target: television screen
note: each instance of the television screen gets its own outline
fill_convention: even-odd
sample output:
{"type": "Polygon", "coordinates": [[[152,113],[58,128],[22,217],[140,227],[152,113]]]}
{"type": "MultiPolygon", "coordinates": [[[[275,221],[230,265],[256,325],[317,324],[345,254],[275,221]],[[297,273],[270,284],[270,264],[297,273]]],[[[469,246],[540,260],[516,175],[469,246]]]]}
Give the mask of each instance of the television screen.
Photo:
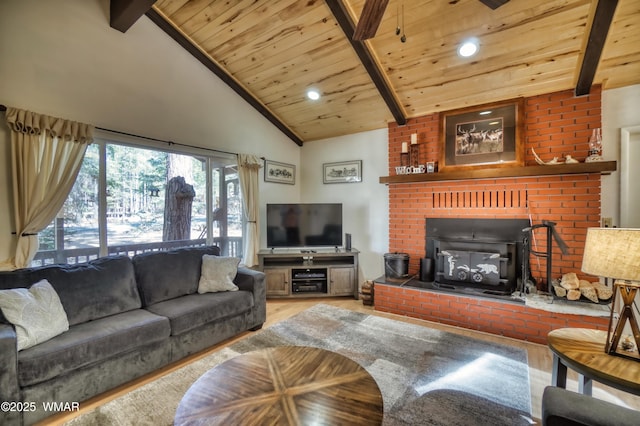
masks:
{"type": "Polygon", "coordinates": [[[318,247],[322,246],[335,247],[342,245],[342,203],[314,203],[298,204],[267,204],[267,246],[271,248],[276,247],[318,247]]]}

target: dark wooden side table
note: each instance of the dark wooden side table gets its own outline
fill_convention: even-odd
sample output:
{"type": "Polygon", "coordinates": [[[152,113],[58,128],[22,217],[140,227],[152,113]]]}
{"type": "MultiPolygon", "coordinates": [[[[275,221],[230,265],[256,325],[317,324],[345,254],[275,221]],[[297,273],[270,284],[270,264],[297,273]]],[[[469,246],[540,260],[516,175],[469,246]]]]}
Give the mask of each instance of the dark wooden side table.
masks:
{"type": "Polygon", "coordinates": [[[208,371],[191,386],[178,405],[174,425],[224,424],[281,425],[325,424],[380,425],[383,417],[383,400],[376,382],[363,367],[354,361],[339,354],[318,348],[295,346],[284,346],[250,352],[231,359],[208,371]]]}
{"type": "Polygon", "coordinates": [[[551,331],[548,335],[548,345],[553,353],[552,385],[566,388],[567,366],[579,373],[579,392],[588,395],[592,395],[592,379],[617,389],[625,391],[640,396],[640,362],[626,358],[605,353],[605,344],[608,332],[594,329],[570,328],[563,328],[551,331]]]}

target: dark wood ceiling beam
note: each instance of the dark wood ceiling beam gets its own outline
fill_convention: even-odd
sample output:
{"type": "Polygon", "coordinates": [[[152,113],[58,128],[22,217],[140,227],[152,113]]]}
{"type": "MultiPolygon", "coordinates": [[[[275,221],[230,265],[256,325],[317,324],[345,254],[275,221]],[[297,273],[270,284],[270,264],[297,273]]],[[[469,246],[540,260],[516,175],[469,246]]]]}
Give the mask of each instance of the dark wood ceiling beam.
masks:
{"type": "Polygon", "coordinates": [[[510,0],[480,0],[480,2],[481,2],[493,10],[497,9],[498,8],[508,2],[510,0]]]}
{"type": "Polygon", "coordinates": [[[579,96],[589,94],[597,69],[608,32],[612,23],[618,0],[599,0],[596,9],[592,23],[576,86],[574,95],[579,96]]]}
{"type": "Polygon", "coordinates": [[[388,3],[388,0],[367,0],[365,3],[354,32],[353,39],[361,41],[372,38],[374,37],[376,33],[381,21],[388,3]]]}
{"type": "Polygon", "coordinates": [[[146,12],[146,16],[172,38],[182,47],[212,72],[262,115],[300,147],[304,142],[296,134],[273,114],[261,103],[247,91],[231,76],[208,56],[198,48],[187,38],[170,23],[165,20],[163,16],[153,8],[146,12]]]}
{"type": "Polygon", "coordinates": [[[156,0],[110,0],[110,25],[111,27],[124,33],[143,15],[152,7],[156,0]]]}
{"type": "Polygon", "coordinates": [[[404,112],[375,61],[373,56],[364,42],[355,40],[353,38],[355,26],[351,18],[342,1],[338,0],[325,0],[328,6],[342,29],[379,92],[393,116],[398,125],[405,125],[407,121],[404,112]]]}

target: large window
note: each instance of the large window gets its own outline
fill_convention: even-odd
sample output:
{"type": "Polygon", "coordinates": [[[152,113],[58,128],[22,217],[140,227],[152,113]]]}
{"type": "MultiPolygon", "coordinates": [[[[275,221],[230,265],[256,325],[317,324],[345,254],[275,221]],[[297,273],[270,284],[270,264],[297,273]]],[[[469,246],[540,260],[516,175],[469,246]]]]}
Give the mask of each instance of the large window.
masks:
{"type": "Polygon", "coordinates": [[[80,262],[110,254],[134,254],[147,251],[208,244],[219,245],[224,255],[242,256],[242,203],[235,156],[202,150],[172,151],[98,138],[87,150],[82,167],[75,184],[58,216],[40,235],[40,247],[32,265],[80,262]]]}

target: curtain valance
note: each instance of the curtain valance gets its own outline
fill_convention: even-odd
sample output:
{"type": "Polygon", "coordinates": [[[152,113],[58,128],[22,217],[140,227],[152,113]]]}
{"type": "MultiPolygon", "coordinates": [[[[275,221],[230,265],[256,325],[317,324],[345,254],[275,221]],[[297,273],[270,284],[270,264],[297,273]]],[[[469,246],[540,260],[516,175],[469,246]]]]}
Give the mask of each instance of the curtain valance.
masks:
{"type": "Polygon", "coordinates": [[[13,132],[34,135],[39,135],[46,132],[49,137],[62,139],[66,141],[72,141],[89,144],[93,141],[94,126],[60,118],[49,116],[11,107],[8,107],[6,113],[6,121],[13,132]]]}
{"type": "Polygon", "coordinates": [[[240,153],[242,154],[238,154],[238,162],[241,167],[245,167],[254,170],[259,170],[262,166],[262,160],[257,156],[249,154],[244,154],[240,153]]]}

